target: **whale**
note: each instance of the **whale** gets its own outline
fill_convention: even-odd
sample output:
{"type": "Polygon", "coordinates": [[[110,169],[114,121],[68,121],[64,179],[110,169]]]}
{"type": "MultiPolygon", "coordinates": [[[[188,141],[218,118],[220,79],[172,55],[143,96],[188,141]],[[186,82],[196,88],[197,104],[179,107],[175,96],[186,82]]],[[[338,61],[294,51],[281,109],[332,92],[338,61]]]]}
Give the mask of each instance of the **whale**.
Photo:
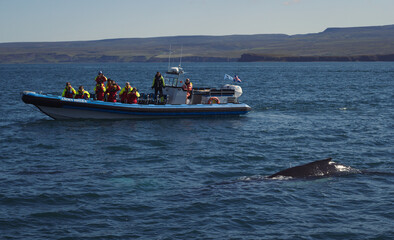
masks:
{"type": "Polygon", "coordinates": [[[335,162],[330,158],[325,159],[312,162],[306,164],[293,167],[280,171],[271,175],[264,175],[242,176],[235,180],[224,181],[210,185],[210,187],[221,185],[233,184],[241,182],[262,181],[281,180],[313,180],[322,178],[335,177],[339,177],[356,174],[364,174],[378,176],[390,177],[394,177],[394,172],[379,171],[361,170],[335,162]]]}
{"type": "Polygon", "coordinates": [[[280,171],[265,178],[272,179],[287,179],[308,178],[315,178],[335,176],[345,175],[353,173],[361,173],[361,171],[339,163],[332,161],[332,158],[328,158],[312,162],[306,164],[293,167],[280,171]]]}

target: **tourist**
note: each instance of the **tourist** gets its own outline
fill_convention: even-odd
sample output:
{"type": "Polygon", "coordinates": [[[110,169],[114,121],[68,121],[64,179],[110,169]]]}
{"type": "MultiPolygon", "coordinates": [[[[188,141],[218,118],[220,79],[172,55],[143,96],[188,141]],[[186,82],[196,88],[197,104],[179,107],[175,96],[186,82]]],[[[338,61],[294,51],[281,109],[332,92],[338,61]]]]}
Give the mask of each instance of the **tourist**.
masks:
{"type": "Polygon", "coordinates": [[[96,76],[95,80],[97,84],[106,82],[107,80],[108,79],[104,76],[102,71],[99,71],[97,76],[96,76]]]}
{"type": "Polygon", "coordinates": [[[96,99],[100,101],[104,101],[104,98],[106,89],[104,85],[104,83],[97,83],[94,89],[95,95],[96,95],[96,99]]]}
{"type": "Polygon", "coordinates": [[[69,98],[73,98],[76,93],[75,89],[72,87],[70,82],[67,82],[66,85],[65,89],[63,90],[62,97],[69,98]]]}
{"type": "Polygon", "coordinates": [[[116,84],[116,82],[114,80],[108,79],[109,85],[109,87],[107,88],[105,93],[107,94],[107,101],[110,102],[116,102],[117,91],[121,90],[120,86],[116,84]]]}
{"type": "MultiPolygon", "coordinates": [[[[112,81],[113,80],[109,79],[108,80],[105,87],[107,90],[111,87],[112,81]]],[[[109,93],[106,93],[104,97],[106,102],[107,100],[108,102],[108,97],[109,93]]]]}
{"type": "Polygon", "coordinates": [[[75,99],[84,99],[88,100],[90,97],[90,96],[89,92],[85,91],[83,86],[80,86],[78,91],[77,92],[74,96],[75,99]]]}
{"type": "Polygon", "coordinates": [[[126,82],[125,87],[121,89],[121,90],[119,94],[122,103],[126,103],[127,101],[127,96],[129,95],[127,94],[131,92],[133,88],[131,87],[129,82],[126,82]]]}
{"type": "Polygon", "coordinates": [[[132,87],[131,93],[130,91],[127,95],[127,103],[132,104],[137,104],[138,102],[138,97],[140,97],[140,95],[137,90],[138,89],[134,87],[133,89],[132,87]]]}

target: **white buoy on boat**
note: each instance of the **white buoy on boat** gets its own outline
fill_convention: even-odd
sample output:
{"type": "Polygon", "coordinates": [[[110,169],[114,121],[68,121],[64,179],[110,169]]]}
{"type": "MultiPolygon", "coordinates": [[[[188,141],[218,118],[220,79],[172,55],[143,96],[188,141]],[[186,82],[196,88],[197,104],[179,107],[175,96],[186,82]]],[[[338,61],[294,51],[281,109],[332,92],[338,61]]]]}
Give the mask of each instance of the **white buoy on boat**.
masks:
{"type": "Polygon", "coordinates": [[[237,85],[236,85],[227,84],[223,85],[222,89],[231,89],[235,91],[234,94],[235,97],[238,98],[241,96],[243,92],[241,87],[237,85]]]}

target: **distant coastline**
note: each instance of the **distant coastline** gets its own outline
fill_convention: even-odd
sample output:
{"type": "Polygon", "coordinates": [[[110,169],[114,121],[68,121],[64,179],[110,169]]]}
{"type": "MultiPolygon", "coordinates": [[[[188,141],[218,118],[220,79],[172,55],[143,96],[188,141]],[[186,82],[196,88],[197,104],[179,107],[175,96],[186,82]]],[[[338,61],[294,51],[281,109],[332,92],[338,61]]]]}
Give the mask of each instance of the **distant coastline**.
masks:
{"type": "Polygon", "coordinates": [[[293,62],[326,61],[394,61],[394,25],[346,28],[329,28],[322,32],[316,33],[295,35],[275,34],[240,35],[218,36],[182,36],[147,38],[112,39],[91,41],[53,42],[0,43],[0,64],[7,64],[18,63],[22,64],[37,63],[88,63],[111,62],[163,62],[168,60],[169,45],[176,51],[172,56],[176,58],[181,57],[180,49],[182,49],[182,61],[199,62],[237,62],[274,61],[293,62]]]}
{"type": "Polygon", "coordinates": [[[359,62],[388,61],[394,61],[394,54],[380,55],[370,55],[348,56],[271,56],[267,55],[247,54],[243,54],[239,60],[239,62],[359,62]]]}

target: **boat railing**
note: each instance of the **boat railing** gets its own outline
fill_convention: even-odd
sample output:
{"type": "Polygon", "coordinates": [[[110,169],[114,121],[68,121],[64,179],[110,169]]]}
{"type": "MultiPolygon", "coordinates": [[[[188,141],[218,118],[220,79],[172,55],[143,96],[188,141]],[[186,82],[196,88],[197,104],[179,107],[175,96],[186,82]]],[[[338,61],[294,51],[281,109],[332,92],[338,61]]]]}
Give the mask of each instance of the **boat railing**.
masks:
{"type": "Polygon", "coordinates": [[[156,98],[154,93],[144,94],[146,93],[141,93],[139,98],[138,99],[138,104],[148,104],[163,105],[167,103],[168,96],[166,95],[161,96],[163,97],[158,97],[156,98]]]}
{"type": "Polygon", "coordinates": [[[235,90],[231,89],[225,89],[207,88],[195,88],[197,89],[193,89],[192,94],[195,95],[215,96],[234,96],[235,92],[235,90]]]}

